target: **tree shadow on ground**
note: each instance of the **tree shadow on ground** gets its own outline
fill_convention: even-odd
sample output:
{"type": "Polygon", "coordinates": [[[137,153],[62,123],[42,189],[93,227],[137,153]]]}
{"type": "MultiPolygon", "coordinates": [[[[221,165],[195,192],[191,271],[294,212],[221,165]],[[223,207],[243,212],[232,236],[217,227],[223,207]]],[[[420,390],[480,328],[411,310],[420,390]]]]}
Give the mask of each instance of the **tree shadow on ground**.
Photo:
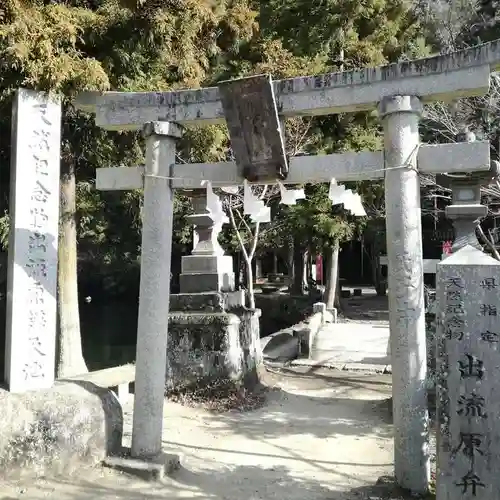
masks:
{"type": "MultiPolygon", "coordinates": [[[[171,449],[180,450],[188,456],[197,457],[208,454],[229,464],[233,456],[235,462],[279,463],[288,462],[296,470],[313,467],[319,471],[330,473],[338,467],[391,467],[391,463],[375,463],[368,458],[352,456],[348,458],[343,454],[338,462],[340,450],[332,450],[331,456],[314,448],[323,440],[350,437],[354,439],[353,443],[367,438],[373,444],[379,439],[391,446],[392,436],[392,422],[386,399],[374,398],[371,389],[362,393],[368,399],[356,399],[342,396],[344,389],[353,390],[364,381],[351,376],[352,386],[340,380],[332,397],[329,392],[324,396],[298,394],[274,387],[268,392],[265,406],[250,412],[231,411],[223,413],[204,412],[203,417],[203,427],[217,429],[217,440],[208,444],[188,438],[177,439],[178,434],[167,432],[163,445],[171,449]],[[255,444],[249,447],[234,446],[235,441],[255,444]]],[[[315,385],[317,390],[332,390],[332,384],[323,382],[321,386],[315,385]]]]}
{"type": "MultiPolygon", "coordinates": [[[[25,492],[27,496],[9,497],[13,500],[17,498],[29,498],[33,500],[49,497],[56,497],[60,500],[93,500],[100,497],[121,500],[170,499],[178,498],[236,500],[243,499],[256,500],[260,499],[313,500],[351,500],[369,499],[368,493],[374,490],[368,484],[351,488],[345,485],[354,480],[353,476],[347,475],[340,477],[338,484],[325,484],[318,480],[298,477],[286,467],[282,466],[267,468],[256,466],[236,466],[228,467],[224,471],[208,469],[193,471],[181,469],[161,484],[142,481],[126,474],[106,473],[91,479],[86,475],[86,479],[80,478],[62,478],[46,481],[41,484],[35,484],[25,492]]],[[[363,481],[355,480],[358,485],[363,481]]]]}
{"type": "Polygon", "coordinates": [[[326,383],[331,389],[340,389],[346,397],[349,393],[359,389],[368,389],[372,392],[388,397],[391,391],[392,377],[388,374],[377,374],[362,372],[351,372],[325,368],[320,365],[306,366],[283,366],[271,369],[276,378],[287,379],[304,380],[306,389],[324,388],[326,383]]]}
{"type": "MultiPolygon", "coordinates": [[[[377,438],[391,440],[393,436],[391,411],[387,402],[391,392],[387,378],[366,377],[354,374],[341,374],[325,370],[324,379],[318,379],[319,371],[311,379],[307,373],[301,378],[294,369],[288,372],[289,378],[283,373],[271,374],[266,381],[265,405],[252,411],[241,411],[233,410],[221,413],[203,412],[203,427],[207,429],[218,428],[218,433],[247,439],[257,443],[272,442],[274,447],[279,447],[276,440],[281,439],[292,446],[288,439],[298,435],[302,438],[309,436],[313,439],[328,439],[345,436],[377,438]],[[277,379],[281,385],[276,384],[277,379]]],[[[166,432],[164,444],[175,449],[182,447],[191,451],[204,444],[186,439],[177,439],[177,435],[166,432]]],[[[288,456],[293,450],[289,447],[283,449],[288,456]]],[[[167,408],[171,403],[167,402],[166,415],[174,413],[167,408]]]]}
{"type": "Polygon", "coordinates": [[[391,420],[380,399],[353,399],[341,397],[322,397],[293,394],[279,389],[274,389],[268,393],[266,405],[262,408],[248,412],[231,411],[219,414],[207,413],[205,420],[208,425],[215,425],[222,431],[226,430],[258,440],[297,435],[310,435],[319,438],[330,438],[339,435],[355,435],[359,437],[367,435],[375,435],[388,438],[392,437],[391,420]]]}

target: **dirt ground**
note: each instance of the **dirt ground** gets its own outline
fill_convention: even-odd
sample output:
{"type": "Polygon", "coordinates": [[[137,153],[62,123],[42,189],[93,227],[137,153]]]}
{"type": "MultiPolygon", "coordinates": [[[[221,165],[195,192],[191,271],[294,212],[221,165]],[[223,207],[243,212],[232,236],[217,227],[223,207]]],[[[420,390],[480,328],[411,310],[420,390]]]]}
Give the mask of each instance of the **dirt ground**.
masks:
{"type": "MultiPolygon", "coordinates": [[[[371,324],[389,324],[388,301],[388,296],[377,296],[374,290],[370,288],[362,288],[363,295],[359,297],[352,296],[347,299],[341,299],[342,313],[338,319],[342,322],[365,322],[371,324]]],[[[353,289],[347,287],[351,292],[353,289]]]]}
{"type": "MultiPolygon", "coordinates": [[[[161,485],[147,482],[125,474],[102,468],[80,471],[72,477],[39,480],[23,483],[0,485],[1,500],[25,499],[92,500],[99,498],[129,500],[171,498],[193,499],[197,498],[233,500],[242,499],[331,500],[368,498],[379,494],[374,485],[379,477],[392,474],[392,427],[386,401],[391,391],[390,376],[353,373],[296,367],[267,373],[266,385],[270,388],[265,405],[254,411],[215,413],[170,402],[165,403],[164,432],[164,451],[180,452],[183,456],[181,469],[161,485]]],[[[125,408],[125,445],[130,443],[132,401],[125,408]]]]}

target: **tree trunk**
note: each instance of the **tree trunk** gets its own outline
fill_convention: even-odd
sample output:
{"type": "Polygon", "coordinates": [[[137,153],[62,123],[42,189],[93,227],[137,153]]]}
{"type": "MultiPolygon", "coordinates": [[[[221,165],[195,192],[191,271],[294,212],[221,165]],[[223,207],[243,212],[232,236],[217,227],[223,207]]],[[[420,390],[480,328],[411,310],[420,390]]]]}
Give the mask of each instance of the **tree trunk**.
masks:
{"type": "Polygon", "coordinates": [[[326,277],[325,300],[327,310],[331,310],[337,305],[339,301],[337,296],[339,288],[338,284],[339,282],[338,262],[339,254],[339,245],[337,241],[329,251],[326,261],[326,277]]]}
{"type": "Polygon", "coordinates": [[[246,263],[247,285],[248,308],[254,311],[256,307],[255,302],[255,294],[254,289],[253,278],[252,259],[245,259],[246,263]]]}
{"type": "Polygon", "coordinates": [[[383,276],[381,267],[380,262],[380,256],[378,255],[372,260],[372,264],[375,276],[375,289],[378,296],[385,296],[387,289],[386,281],[383,276]]]}
{"type": "Polygon", "coordinates": [[[309,264],[309,252],[307,249],[303,254],[302,267],[303,271],[302,272],[302,289],[304,290],[308,290],[310,281],[309,264]]]}
{"type": "Polygon", "coordinates": [[[246,259],[243,253],[242,255],[241,253],[239,267],[240,283],[240,287],[243,288],[247,288],[247,282],[248,276],[247,278],[248,272],[247,274],[246,259]]]}
{"type": "Polygon", "coordinates": [[[294,273],[294,258],[293,245],[290,243],[287,248],[286,258],[287,274],[290,279],[293,279],[294,273]]]}
{"type": "Polygon", "coordinates": [[[241,278],[241,274],[240,270],[241,266],[240,264],[241,258],[240,252],[235,253],[235,289],[238,290],[242,285],[241,278]]]}
{"type": "Polygon", "coordinates": [[[273,254],[273,273],[276,274],[278,273],[278,258],[277,251],[274,251],[273,254]]]}
{"type": "Polygon", "coordinates": [[[297,240],[295,240],[293,246],[293,268],[294,270],[292,288],[291,293],[295,295],[303,295],[304,290],[303,287],[303,277],[304,273],[303,262],[303,251],[297,240]]]}
{"type": "Polygon", "coordinates": [[[57,352],[57,378],[77,375],[87,372],[87,367],[83,357],[79,313],[77,275],[77,239],[75,214],[76,210],[76,183],[74,165],[66,164],[63,160],[62,165],[60,211],[59,249],[58,280],[58,322],[59,326],[57,352]]]}

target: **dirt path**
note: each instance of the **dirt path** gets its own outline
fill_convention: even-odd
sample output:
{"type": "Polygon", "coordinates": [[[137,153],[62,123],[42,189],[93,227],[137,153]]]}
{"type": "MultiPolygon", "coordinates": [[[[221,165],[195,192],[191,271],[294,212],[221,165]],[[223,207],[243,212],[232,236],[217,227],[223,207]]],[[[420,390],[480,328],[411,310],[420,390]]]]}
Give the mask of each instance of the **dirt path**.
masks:
{"type": "MultiPolygon", "coordinates": [[[[347,498],[365,498],[378,477],[392,473],[392,431],[383,400],[390,396],[390,377],[382,375],[366,375],[323,370],[312,372],[310,368],[296,368],[268,375],[267,384],[272,387],[264,407],[248,413],[233,412],[214,414],[198,408],[189,408],[169,402],[165,405],[164,448],[184,453],[183,468],[163,485],[148,483],[120,473],[100,468],[82,471],[75,477],[0,486],[0,500],[56,498],[60,500],[87,500],[99,498],[128,500],[153,499],[197,498],[235,500],[239,499],[336,500],[347,498]]],[[[126,406],[126,441],[130,438],[132,405],[126,406]]]]}
{"type": "Polygon", "coordinates": [[[348,299],[342,299],[343,315],[340,319],[341,322],[364,322],[372,324],[388,325],[389,321],[388,304],[388,296],[377,296],[374,290],[364,288],[362,297],[356,297],[352,296],[348,299]]]}

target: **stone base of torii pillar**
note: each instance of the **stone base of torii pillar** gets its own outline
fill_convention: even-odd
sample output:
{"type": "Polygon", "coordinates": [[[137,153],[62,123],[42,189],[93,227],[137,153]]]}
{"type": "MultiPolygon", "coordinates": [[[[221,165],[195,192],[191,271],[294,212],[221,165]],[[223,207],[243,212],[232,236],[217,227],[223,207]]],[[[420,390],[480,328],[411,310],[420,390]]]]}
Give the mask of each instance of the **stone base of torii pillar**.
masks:
{"type": "Polygon", "coordinates": [[[195,214],[188,217],[195,226],[197,242],[190,256],[183,256],[180,280],[180,293],[170,295],[169,336],[167,354],[167,370],[166,383],[167,391],[192,386],[202,386],[217,380],[234,382],[250,389],[258,384],[262,360],[259,323],[260,310],[252,311],[245,307],[244,291],[235,291],[233,264],[233,257],[225,255],[217,240],[222,226],[214,226],[213,221],[206,209],[206,196],[204,190],[196,190],[189,193],[192,198],[195,214]]]}

